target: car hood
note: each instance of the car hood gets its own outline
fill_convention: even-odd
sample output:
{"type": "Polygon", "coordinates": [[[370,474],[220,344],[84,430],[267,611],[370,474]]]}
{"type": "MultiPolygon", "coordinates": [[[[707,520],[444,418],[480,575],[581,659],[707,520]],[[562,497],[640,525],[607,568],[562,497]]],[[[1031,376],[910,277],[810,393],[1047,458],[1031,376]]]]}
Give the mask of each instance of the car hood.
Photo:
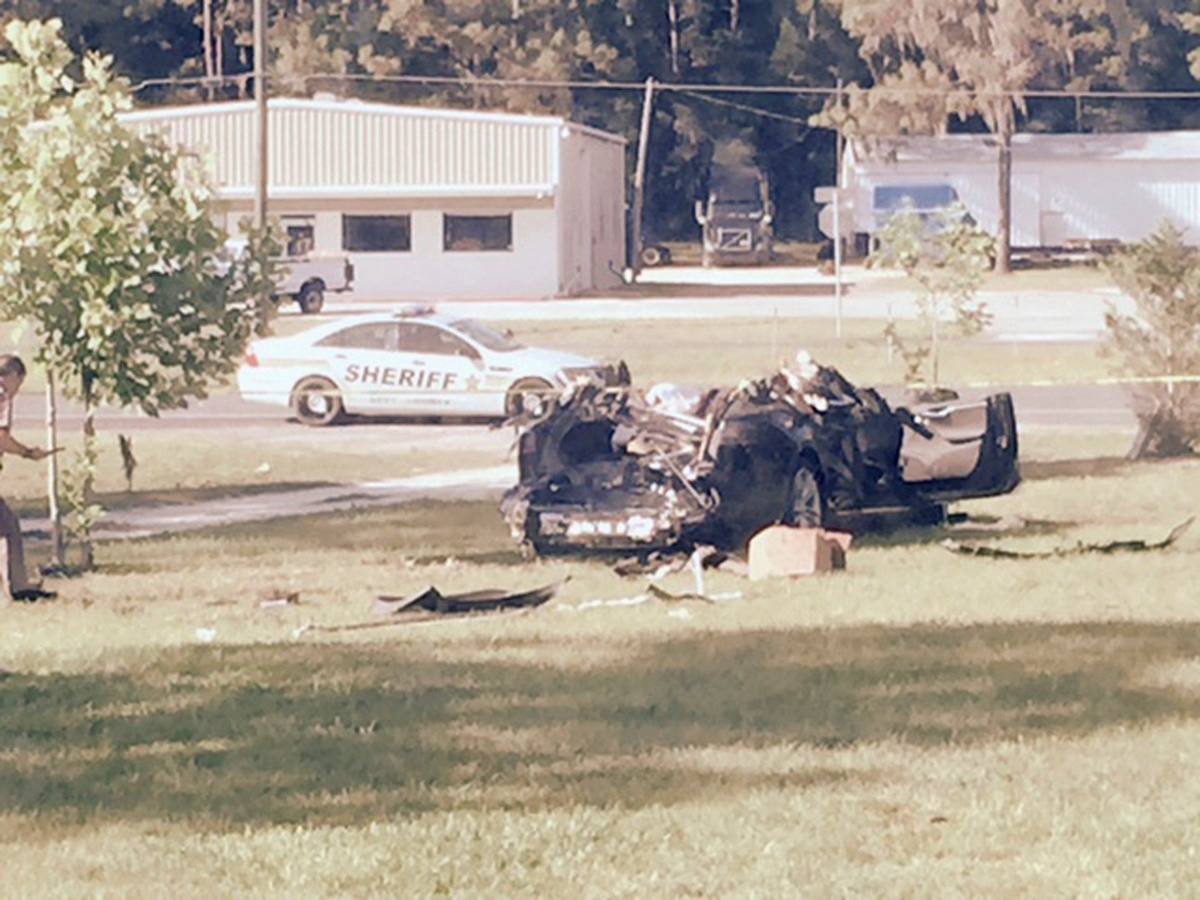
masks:
{"type": "Polygon", "coordinates": [[[552,373],[564,368],[600,367],[602,364],[595,360],[584,356],[567,352],[540,348],[530,347],[508,353],[491,355],[488,361],[490,368],[511,368],[515,370],[535,370],[543,372],[552,373]]]}

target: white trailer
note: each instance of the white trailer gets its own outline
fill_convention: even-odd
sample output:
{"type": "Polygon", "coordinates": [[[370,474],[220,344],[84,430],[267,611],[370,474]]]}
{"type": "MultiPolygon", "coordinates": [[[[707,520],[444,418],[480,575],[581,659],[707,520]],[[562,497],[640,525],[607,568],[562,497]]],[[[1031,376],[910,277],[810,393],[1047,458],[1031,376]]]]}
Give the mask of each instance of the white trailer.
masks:
{"type": "MultiPolygon", "coordinates": [[[[1103,134],[1020,134],[1013,138],[1011,237],[1013,248],[1065,249],[1142,240],[1166,221],[1182,229],[1189,243],[1200,244],[1200,131],[1103,134]]],[[[909,204],[919,212],[931,212],[958,200],[978,223],[993,234],[997,231],[999,200],[997,145],[991,135],[949,135],[937,137],[906,137],[849,142],[843,161],[838,219],[843,238],[863,247],[895,210],[909,204]]],[[[820,210],[819,227],[829,238],[834,236],[832,204],[820,210]]]]}

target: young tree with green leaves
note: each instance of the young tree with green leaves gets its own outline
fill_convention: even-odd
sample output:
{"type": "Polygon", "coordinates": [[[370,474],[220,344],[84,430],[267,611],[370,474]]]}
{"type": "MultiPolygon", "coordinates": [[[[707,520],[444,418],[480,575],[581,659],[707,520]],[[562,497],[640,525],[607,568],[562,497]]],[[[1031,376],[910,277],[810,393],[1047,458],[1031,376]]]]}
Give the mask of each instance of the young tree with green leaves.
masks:
{"type": "Polygon", "coordinates": [[[940,355],[942,331],[948,325],[964,336],[978,334],[991,322],[991,316],[985,305],[976,297],[990,266],[995,241],[969,218],[959,204],[936,216],[924,217],[909,208],[892,215],[879,234],[880,250],[873,259],[878,263],[900,269],[917,284],[918,334],[915,339],[904,337],[891,321],[884,333],[898,348],[906,364],[906,379],[912,384],[936,388],[940,385],[940,355]]]}
{"type": "MultiPolygon", "coordinates": [[[[113,75],[110,59],[92,55],[77,61],[62,39],[61,22],[10,22],[3,32],[8,46],[0,62],[0,319],[29,323],[39,340],[37,356],[67,395],[81,400],[85,409],[81,499],[86,526],[96,452],[94,413],[100,403],[139,408],[152,416],[205,396],[209,385],[234,373],[250,338],[265,331],[272,308],[274,242],[265,234],[251,233],[247,252],[230,260],[223,246],[228,235],[215,222],[212,193],[201,163],[153,135],[141,135],[119,122],[117,114],[131,106],[127,85],[113,75]]],[[[90,545],[84,540],[84,562],[90,564],[90,545]]]]}
{"type": "Polygon", "coordinates": [[[1128,456],[1134,459],[1192,455],[1200,442],[1200,384],[1193,380],[1200,371],[1200,250],[1185,243],[1181,230],[1166,222],[1149,238],[1123,250],[1108,260],[1105,267],[1117,286],[1136,303],[1136,312],[1130,316],[1110,308],[1106,315],[1108,338],[1105,350],[1115,361],[1117,371],[1145,381],[1134,386],[1134,406],[1140,429],[1128,456]]]}

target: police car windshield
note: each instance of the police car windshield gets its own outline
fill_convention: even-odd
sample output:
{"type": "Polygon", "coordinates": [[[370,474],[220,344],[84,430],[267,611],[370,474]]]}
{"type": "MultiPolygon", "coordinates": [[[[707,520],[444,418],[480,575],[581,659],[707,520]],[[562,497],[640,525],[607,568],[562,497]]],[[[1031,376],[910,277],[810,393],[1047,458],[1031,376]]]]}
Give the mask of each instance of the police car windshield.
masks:
{"type": "Polygon", "coordinates": [[[452,322],[451,328],[474,340],[489,350],[497,352],[510,352],[525,349],[523,345],[504,334],[484,324],[473,320],[465,319],[452,322]]]}

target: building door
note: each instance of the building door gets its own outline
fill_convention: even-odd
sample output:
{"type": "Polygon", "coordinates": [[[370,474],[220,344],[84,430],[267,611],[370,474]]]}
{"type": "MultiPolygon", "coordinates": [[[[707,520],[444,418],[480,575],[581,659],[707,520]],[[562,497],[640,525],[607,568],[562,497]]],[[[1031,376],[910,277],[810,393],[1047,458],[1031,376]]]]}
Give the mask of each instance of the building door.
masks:
{"type": "Polygon", "coordinates": [[[1040,175],[1036,173],[1014,173],[1012,179],[1012,202],[1011,243],[1013,247],[1037,247],[1042,245],[1040,215],[1040,175]]]}

